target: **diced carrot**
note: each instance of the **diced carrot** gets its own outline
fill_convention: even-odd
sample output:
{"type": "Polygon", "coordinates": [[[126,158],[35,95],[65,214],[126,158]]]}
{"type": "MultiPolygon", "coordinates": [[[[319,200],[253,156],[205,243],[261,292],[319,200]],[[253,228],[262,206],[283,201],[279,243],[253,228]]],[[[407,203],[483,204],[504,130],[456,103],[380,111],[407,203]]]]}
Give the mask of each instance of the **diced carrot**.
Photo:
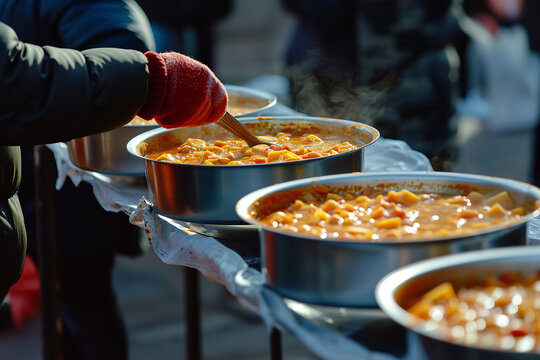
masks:
{"type": "Polygon", "coordinates": [[[515,337],[521,337],[526,335],[529,333],[526,330],[522,329],[512,329],[511,331],[511,335],[515,337]]]}
{"type": "Polygon", "coordinates": [[[268,162],[266,158],[265,157],[257,156],[252,158],[253,162],[257,164],[266,163],[268,162]]]}
{"type": "Polygon", "coordinates": [[[401,218],[397,217],[392,218],[384,219],[378,221],[374,223],[375,226],[379,228],[390,229],[395,229],[400,227],[401,225],[401,218]]]}
{"type": "Polygon", "coordinates": [[[500,203],[494,203],[496,204],[492,205],[488,211],[488,214],[493,215],[506,215],[507,212],[504,207],[499,204],[500,203]]]}
{"type": "Polygon", "coordinates": [[[461,218],[470,219],[476,217],[480,214],[478,213],[480,212],[468,209],[463,209],[460,213],[459,211],[459,215],[461,218]]]}
{"type": "Polygon", "coordinates": [[[511,214],[515,215],[524,216],[525,214],[525,212],[523,208],[519,207],[515,208],[511,210],[511,214]]]}
{"type": "Polygon", "coordinates": [[[379,206],[370,214],[371,218],[376,219],[381,217],[385,215],[385,209],[383,207],[379,206]]]}
{"type": "Polygon", "coordinates": [[[214,141],[213,145],[215,146],[222,147],[226,145],[227,143],[225,141],[217,140],[215,141],[214,141]]]}
{"type": "Polygon", "coordinates": [[[310,152],[308,152],[302,155],[301,157],[304,159],[318,158],[322,156],[316,152],[312,151],[310,152]]]}

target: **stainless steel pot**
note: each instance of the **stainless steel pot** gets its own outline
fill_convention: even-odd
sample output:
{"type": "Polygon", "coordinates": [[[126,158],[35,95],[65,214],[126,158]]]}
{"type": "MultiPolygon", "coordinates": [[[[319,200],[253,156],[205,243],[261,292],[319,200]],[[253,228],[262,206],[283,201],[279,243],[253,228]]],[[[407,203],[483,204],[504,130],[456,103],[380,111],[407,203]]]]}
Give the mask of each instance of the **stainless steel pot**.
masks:
{"type": "MultiPolygon", "coordinates": [[[[128,125],[106,132],[71,140],[67,143],[69,156],[74,165],[82,169],[100,172],[112,175],[144,177],[145,169],[144,161],[130,155],[126,149],[128,141],[140,134],[160,126],[151,123],[143,125],[128,125]]],[[[229,107],[232,114],[238,116],[256,116],[262,112],[270,109],[278,103],[275,95],[265,92],[240,86],[230,85],[225,85],[229,96],[229,107]],[[249,105],[249,111],[241,108],[249,105]]]]}
{"type": "Polygon", "coordinates": [[[144,177],[144,163],[138,159],[133,157],[126,151],[125,147],[129,140],[142,133],[160,127],[157,125],[137,125],[133,126],[123,126],[114,130],[67,141],[68,153],[73,164],[80,168],[93,171],[114,175],[123,175],[144,177]]]}
{"type": "Polygon", "coordinates": [[[264,188],[243,197],[236,206],[237,213],[243,220],[260,228],[260,233],[263,270],[266,275],[268,284],[283,296],[313,304],[350,307],[376,307],[374,292],[377,282],[386,274],[404,265],[431,257],[471,250],[525,244],[525,224],[534,214],[525,215],[519,223],[509,227],[498,226],[479,231],[473,236],[415,241],[396,241],[360,242],[325,240],[307,235],[283,231],[260,223],[250,212],[262,204],[266,207],[265,212],[279,209],[288,201],[294,201],[293,197],[287,200],[287,193],[294,189],[308,188],[315,184],[323,184],[334,188],[375,186],[380,190],[398,190],[406,188],[412,191],[427,191],[449,193],[457,193],[463,189],[506,189],[517,203],[540,201],[540,190],[530,185],[505,179],[464,174],[437,172],[411,172],[407,173],[378,173],[346,174],[293,181],[264,188]],[[282,200],[266,201],[265,198],[282,200]]]}
{"type": "Polygon", "coordinates": [[[303,118],[285,116],[265,119],[257,118],[244,118],[239,120],[256,134],[261,134],[265,131],[276,132],[292,126],[299,129],[306,127],[321,127],[333,132],[350,132],[358,141],[359,149],[332,156],[288,162],[233,166],[221,165],[196,165],[176,164],[148,159],[144,157],[144,149],[148,147],[155,151],[181,144],[190,137],[204,138],[218,133],[220,137],[227,138],[232,136],[215,124],[196,128],[160,129],[147,132],[132,139],[127,146],[128,151],[137,158],[144,159],[146,166],[146,174],[151,200],[159,212],[174,219],[201,224],[245,224],[234,211],[235,203],[244,195],[259,188],[294,179],[363,170],[363,148],[377,140],[379,134],[377,130],[369,126],[346,120],[307,117],[303,118]]]}
{"type": "Polygon", "coordinates": [[[236,117],[246,117],[257,116],[277,105],[277,98],[274,94],[242,86],[232,85],[225,85],[229,98],[229,112],[236,117]],[[245,104],[247,110],[241,109],[245,104]]]}
{"type": "Polygon", "coordinates": [[[473,359],[477,360],[506,359],[536,359],[540,358],[540,353],[522,353],[494,350],[477,347],[473,345],[461,345],[446,340],[443,332],[428,329],[426,323],[416,318],[404,309],[402,305],[409,296],[416,296],[445,281],[449,281],[457,285],[476,279],[481,281],[489,274],[497,275],[509,271],[521,271],[524,276],[536,273],[540,268],[540,247],[528,246],[521,246],[502,249],[494,249],[470,252],[465,254],[443,256],[433,259],[418,262],[401,268],[385,276],[378,284],[376,288],[376,297],[378,305],[389,317],[407,329],[409,353],[415,354],[415,358],[426,359],[473,359]]]}

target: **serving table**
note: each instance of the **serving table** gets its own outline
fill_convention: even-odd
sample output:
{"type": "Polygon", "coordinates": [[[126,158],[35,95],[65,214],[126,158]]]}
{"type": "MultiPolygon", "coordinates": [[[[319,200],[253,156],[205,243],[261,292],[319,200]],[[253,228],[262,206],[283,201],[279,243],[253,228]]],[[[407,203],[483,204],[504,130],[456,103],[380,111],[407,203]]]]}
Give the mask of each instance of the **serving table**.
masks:
{"type": "MultiPolygon", "coordinates": [[[[186,291],[187,359],[201,359],[199,329],[198,272],[210,280],[223,285],[242,305],[258,314],[270,330],[271,359],[281,359],[280,332],[287,331],[293,334],[309,349],[322,358],[329,359],[395,359],[400,353],[402,346],[400,341],[383,351],[375,344],[362,343],[362,338],[370,337],[354,335],[360,333],[376,334],[380,329],[382,337],[389,331],[401,331],[377,309],[352,309],[321,307],[300,303],[290,299],[285,299],[265,285],[265,278],[258,266],[257,254],[241,255],[241,251],[229,242],[196,233],[186,228],[179,222],[159,214],[148,200],[147,189],[132,180],[79,169],[70,162],[65,143],[55,143],[36,149],[36,166],[43,171],[43,153],[50,150],[54,156],[58,173],[56,188],[60,189],[68,176],[76,185],[83,181],[92,185],[96,199],[105,210],[126,213],[131,223],[144,229],[155,253],[166,264],[185,266],[186,291]]],[[[365,149],[364,171],[432,171],[431,165],[425,156],[411,149],[403,141],[381,139],[365,149]]],[[[44,345],[56,342],[49,332],[58,330],[58,315],[55,302],[54,265],[51,261],[40,261],[41,276],[47,274],[47,281],[42,281],[43,327],[44,345]]],[[[54,201],[47,191],[47,182],[42,187],[40,203],[54,201]]],[[[56,358],[54,347],[44,347],[44,359],[56,358]]],[[[54,232],[54,219],[42,219],[46,230],[54,232]]],[[[54,249],[47,245],[49,252],[39,255],[54,260],[54,249]]],[[[50,175],[40,180],[51,182],[50,175]]],[[[50,239],[38,239],[51,245],[50,239]]]]}

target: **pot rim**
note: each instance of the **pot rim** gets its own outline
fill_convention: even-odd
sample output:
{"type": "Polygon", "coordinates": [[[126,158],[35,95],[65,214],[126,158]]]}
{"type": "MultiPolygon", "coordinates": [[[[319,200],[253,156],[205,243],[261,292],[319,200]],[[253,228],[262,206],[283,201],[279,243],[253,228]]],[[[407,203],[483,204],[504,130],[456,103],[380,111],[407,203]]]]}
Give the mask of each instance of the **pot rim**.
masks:
{"type": "Polygon", "coordinates": [[[267,110],[277,105],[277,96],[269,92],[238,85],[224,84],[225,87],[228,93],[236,92],[250,96],[254,96],[259,99],[266,100],[268,103],[264,106],[255,110],[238,115],[235,117],[245,117],[254,116],[254,114],[267,110]]]}
{"type": "MultiPolygon", "coordinates": [[[[305,121],[325,124],[330,122],[335,124],[352,125],[357,125],[359,129],[365,129],[371,133],[372,137],[370,141],[358,146],[359,148],[342,153],[317,158],[297,160],[285,162],[280,162],[256,164],[230,165],[212,165],[211,168],[243,169],[250,167],[285,166],[295,166],[299,163],[323,161],[330,159],[338,161],[338,157],[346,156],[359,151],[372,144],[380,138],[380,134],[378,130],[371,126],[366,124],[350,120],[330,118],[319,117],[279,116],[259,116],[257,117],[239,117],[238,120],[242,123],[255,123],[263,121],[305,121]]],[[[146,161],[173,166],[204,168],[210,167],[209,165],[195,164],[182,164],[165,162],[147,158],[141,155],[138,150],[138,145],[150,138],[169,132],[177,131],[180,128],[170,129],[165,128],[159,128],[150,130],[138,135],[130,140],[126,146],[129,153],[146,161]]]]}
{"type": "MultiPolygon", "coordinates": [[[[410,331],[416,332],[424,336],[453,345],[479,350],[490,351],[512,354],[523,354],[519,352],[480,347],[468,344],[463,344],[446,340],[442,331],[437,329],[429,329],[425,321],[417,318],[399,305],[395,298],[395,293],[409,282],[423,277],[429,274],[460,267],[468,265],[495,264],[499,265],[513,261],[523,261],[529,259],[537,262],[540,258],[540,247],[528,246],[513,246],[507,247],[477,250],[450,254],[422,260],[406,265],[387,274],[377,283],[375,290],[375,298],[377,303],[386,315],[410,331]]],[[[500,267],[503,272],[504,267],[500,267]]]]}
{"type": "Polygon", "coordinates": [[[540,189],[533,185],[511,179],[482,175],[429,171],[413,171],[411,172],[388,172],[354,173],[331,175],[295,180],[273,185],[253,191],[240,199],[235,206],[238,216],[247,223],[258,226],[262,230],[294,238],[325,243],[329,245],[358,247],[363,246],[398,246],[425,245],[433,243],[449,242],[499,231],[513,229],[535,217],[540,215],[540,205],[533,211],[510,225],[504,223],[484,229],[465,235],[452,235],[441,238],[411,239],[407,241],[399,240],[357,241],[345,241],[337,239],[322,239],[316,236],[305,234],[300,234],[275,228],[271,226],[263,224],[249,215],[249,208],[259,199],[272,194],[284,191],[308,187],[315,184],[320,185],[326,185],[338,182],[336,186],[353,183],[360,180],[360,183],[369,184],[369,180],[384,183],[386,179],[393,182],[399,182],[395,179],[408,180],[416,180],[420,179],[431,180],[439,180],[469,182],[473,181],[486,186],[503,186],[532,196],[536,201],[540,201],[540,189]]]}

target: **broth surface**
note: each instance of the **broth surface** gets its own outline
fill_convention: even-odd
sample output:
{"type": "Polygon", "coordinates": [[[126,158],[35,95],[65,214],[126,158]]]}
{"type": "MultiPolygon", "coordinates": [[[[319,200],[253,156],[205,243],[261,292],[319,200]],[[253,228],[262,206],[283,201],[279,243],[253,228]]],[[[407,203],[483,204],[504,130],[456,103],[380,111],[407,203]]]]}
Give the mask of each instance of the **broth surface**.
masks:
{"type": "Polygon", "coordinates": [[[182,145],[155,152],[146,155],[147,158],[162,161],[184,164],[223,165],[235,165],[260,164],[274,162],[283,162],[301,160],[333,155],[357,149],[358,146],[348,141],[343,141],[346,137],[342,134],[312,133],[303,130],[296,132],[278,132],[272,135],[264,135],[258,136],[261,140],[272,141],[276,145],[258,145],[250,148],[244,140],[236,139],[211,139],[189,138],[182,145]]]}
{"type": "Polygon", "coordinates": [[[474,191],[464,195],[433,193],[415,193],[408,190],[382,192],[371,187],[358,192],[349,192],[335,193],[326,185],[313,185],[311,190],[298,194],[290,204],[270,213],[265,213],[252,210],[251,214],[262,223],[275,228],[296,233],[306,234],[323,239],[374,241],[385,240],[412,240],[464,235],[499,224],[510,224],[517,221],[528,212],[524,207],[516,206],[508,193],[504,192],[489,196],[474,191]]]}
{"type": "Polygon", "coordinates": [[[441,331],[446,339],[454,342],[476,346],[483,348],[522,352],[540,352],[540,271],[533,275],[524,277],[519,273],[507,272],[497,276],[490,275],[483,281],[471,286],[455,287],[449,282],[445,282],[428,291],[419,298],[413,300],[411,306],[407,306],[407,310],[412,314],[428,322],[429,328],[441,331]]]}

